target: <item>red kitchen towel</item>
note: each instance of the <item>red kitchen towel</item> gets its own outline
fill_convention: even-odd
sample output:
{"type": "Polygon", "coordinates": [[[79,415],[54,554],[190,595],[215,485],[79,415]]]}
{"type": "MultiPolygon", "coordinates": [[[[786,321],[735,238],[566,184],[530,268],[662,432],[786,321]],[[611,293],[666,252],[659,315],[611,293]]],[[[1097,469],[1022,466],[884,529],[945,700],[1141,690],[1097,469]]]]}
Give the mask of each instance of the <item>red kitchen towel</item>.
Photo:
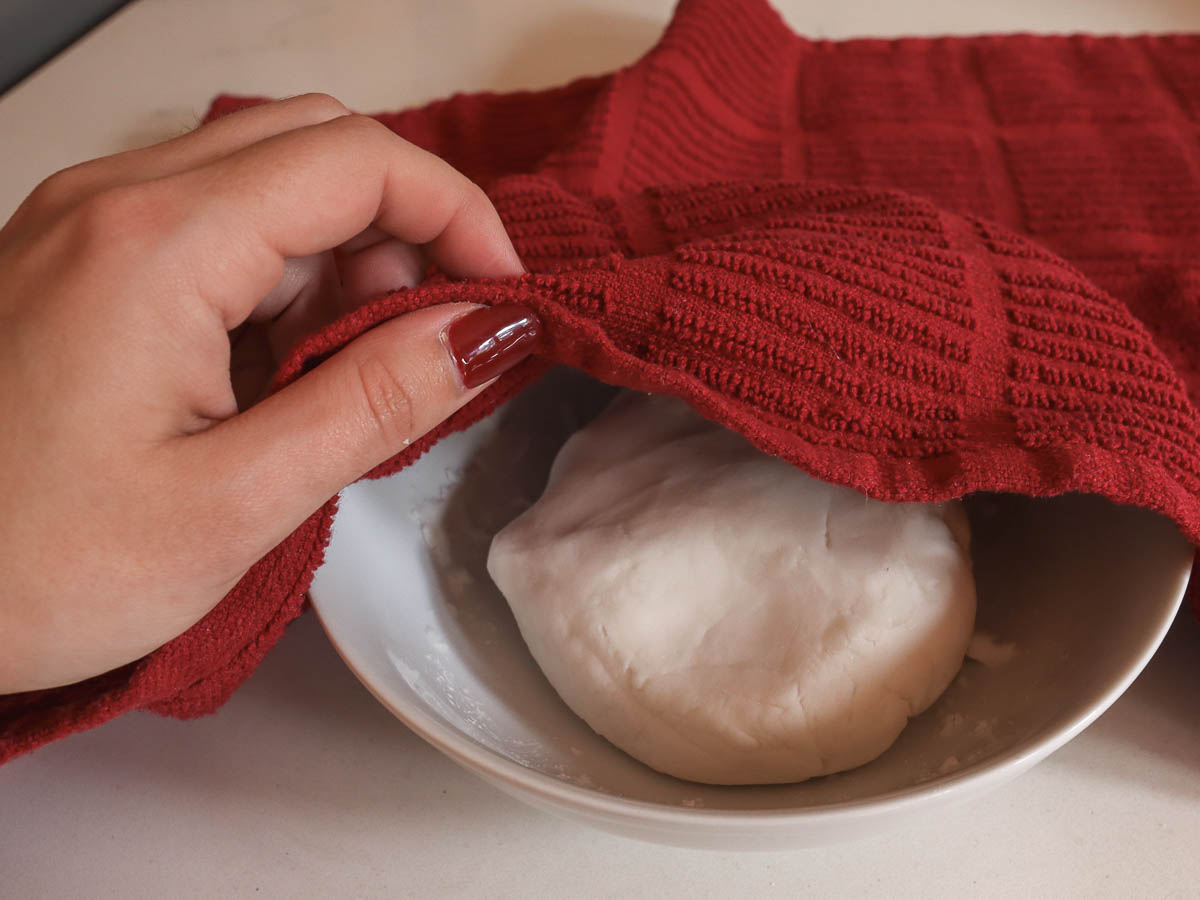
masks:
{"type": "MultiPolygon", "coordinates": [[[[432,284],[383,297],[298,346],[278,377],[282,385],[370,326],[412,308],[454,300],[523,303],[540,311],[548,327],[544,350],[373,476],[398,471],[442,436],[476,421],[553,364],[571,364],[614,384],[681,395],[704,413],[813,474],[889,500],[937,499],[985,490],[1044,495],[1081,490],[1164,512],[1200,544],[1200,43],[1200,36],[1118,38],[1010,36],[829,42],[796,37],[762,0],[684,0],[658,46],[625,70],[539,93],[465,95],[380,119],[406,138],[433,150],[488,188],[531,274],[521,279],[432,284]]],[[[76,686],[0,698],[0,761],[137,707],[186,718],[212,711],[246,678],[297,614],[328,535],[336,504],[332,500],[267,557],[195,628],[138,662],[76,686]]],[[[260,100],[221,97],[211,116],[260,100]]]]}

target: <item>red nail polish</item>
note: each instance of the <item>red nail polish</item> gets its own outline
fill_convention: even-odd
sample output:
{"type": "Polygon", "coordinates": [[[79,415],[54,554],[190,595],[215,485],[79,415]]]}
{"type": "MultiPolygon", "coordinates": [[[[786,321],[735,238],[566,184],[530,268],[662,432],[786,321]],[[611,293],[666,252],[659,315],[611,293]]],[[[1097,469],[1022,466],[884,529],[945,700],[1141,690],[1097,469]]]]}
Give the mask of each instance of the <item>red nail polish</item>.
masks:
{"type": "Polygon", "coordinates": [[[446,330],[446,343],[460,371],[465,387],[474,388],[509,370],[528,356],[537,345],[541,332],[541,321],[531,310],[517,304],[505,304],[475,310],[453,321],[446,330]]]}

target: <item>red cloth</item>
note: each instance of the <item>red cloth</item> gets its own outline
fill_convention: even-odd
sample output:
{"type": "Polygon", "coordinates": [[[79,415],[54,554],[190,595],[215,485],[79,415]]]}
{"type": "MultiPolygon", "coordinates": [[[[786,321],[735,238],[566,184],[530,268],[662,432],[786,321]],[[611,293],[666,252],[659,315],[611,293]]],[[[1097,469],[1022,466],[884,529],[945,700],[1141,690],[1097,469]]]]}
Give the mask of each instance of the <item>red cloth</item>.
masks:
{"type": "MultiPolygon", "coordinates": [[[[282,384],[379,321],[417,307],[453,300],[527,303],[547,320],[546,349],[374,475],[396,472],[442,436],[480,419],[552,364],[565,362],[612,383],[683,396],[705,414],[817,476],[887,499],[936,499],[985,490],[1043,495],[1082,490],[1164,512],[1200,543],[1200,262],[1200,37],[997,37],[816,42],[794,36],[763,0],[684,0],[661,42],[636,64],[610,75],[539,93],[462,96],[380,119],[487,186],[532,276],[503,282],[437,283],[383,297],[299,346],[279,376],[282,384]]],[[[138,707],[187,718],[214,710],[246,678],[297,614],[336,509],[332,500],[264,560],[198,626],[141,661],[77,686],[0,699],[0,760],[138,707]]],[[[221,97],[212,116],[259,100],[221,97]]]]}

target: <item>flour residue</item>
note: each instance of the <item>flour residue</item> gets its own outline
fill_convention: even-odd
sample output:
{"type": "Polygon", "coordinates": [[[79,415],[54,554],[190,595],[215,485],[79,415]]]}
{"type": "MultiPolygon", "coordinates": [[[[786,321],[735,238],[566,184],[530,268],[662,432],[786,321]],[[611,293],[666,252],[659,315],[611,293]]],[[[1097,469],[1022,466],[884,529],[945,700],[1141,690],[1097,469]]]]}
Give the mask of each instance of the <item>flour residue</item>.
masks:
{"type": "Polygon", "coordinates": [[[566,392],[549,382],[537,386],[473,428],[462,465],[432,466],[420,474],[425,483],[422,501],[410,506],[407,513],[419,532],[439,593],[438,623],[424,627],[425,652],[415,657],[389,648],[390,663],[429,712],[466,737],[527,768],[585,788],[604,790],[580,770],[588,769],[588,752],[576,746],[562,747],[538,733],[517,712],[528,694],[510,678],[497,678],[489,655],[514,646],[515,625],[507,615],[505,602],[487,572],[486,561],[493,535],[534,503],[544,487],[546,475],[561,443],[606,402],[614,390],[568,373],[568,382],[582,381],[582,390],[566,392]],[[535,395],[549,391],[552,403],[535,395]]]}

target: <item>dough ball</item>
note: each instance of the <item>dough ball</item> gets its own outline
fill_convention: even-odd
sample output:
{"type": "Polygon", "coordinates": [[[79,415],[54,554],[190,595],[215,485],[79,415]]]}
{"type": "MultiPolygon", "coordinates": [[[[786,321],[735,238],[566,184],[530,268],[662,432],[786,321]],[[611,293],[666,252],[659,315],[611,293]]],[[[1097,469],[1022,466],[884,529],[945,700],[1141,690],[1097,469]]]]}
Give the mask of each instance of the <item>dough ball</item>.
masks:
{"type": "Polygon", "coordinates": [[[975,600],[966,517],[959,503],[899,504],[873,501],[852,490],[816,480],[701,417],[677,399],[627,394],[562,447],[540,500],[493,539],[487,567],[510,605],[531,653],[563,700],[598,733],[648,766],[680,778],[719,785],[793,782],[866,764],[890,746],[910,718],[929,707],[950,683],[962,662],[973,627],[975,600]]]}

